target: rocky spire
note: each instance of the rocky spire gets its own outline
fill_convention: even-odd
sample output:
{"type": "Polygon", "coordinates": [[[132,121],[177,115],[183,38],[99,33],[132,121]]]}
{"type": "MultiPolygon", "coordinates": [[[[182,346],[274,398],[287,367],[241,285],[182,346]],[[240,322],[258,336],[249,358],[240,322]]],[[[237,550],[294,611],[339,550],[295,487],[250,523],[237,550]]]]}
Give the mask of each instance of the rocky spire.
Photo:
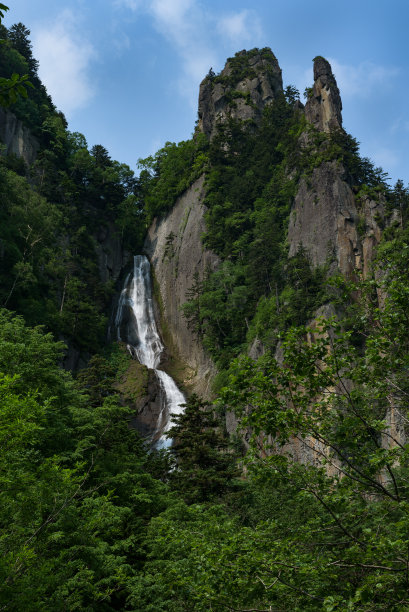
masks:
{"type": "Polygon", "coordinates": [[[342,104],[338,87],[329,62],[319,55],[314,60],[314,84],[305,107],[305,113],[307,120],[315,126],[320,131],[330,132],[335,129],[342,127],[342,114],[341,116],[342,104]]]}
{"type": "Polygon", "coordinates": [[[228,59],[224,68],[220,74],[216,76],[211,70],[200,86],[198,111],[199,119],[198,129],[211,138],[215,133],[217,124],[225,122],[229,117],[244,121],[251,120],[257,123],[260,121],[263,109],[269,103],[283,90],[281,70],[277,60],[269,48],[239,51],[233,58],[228,59]]]}

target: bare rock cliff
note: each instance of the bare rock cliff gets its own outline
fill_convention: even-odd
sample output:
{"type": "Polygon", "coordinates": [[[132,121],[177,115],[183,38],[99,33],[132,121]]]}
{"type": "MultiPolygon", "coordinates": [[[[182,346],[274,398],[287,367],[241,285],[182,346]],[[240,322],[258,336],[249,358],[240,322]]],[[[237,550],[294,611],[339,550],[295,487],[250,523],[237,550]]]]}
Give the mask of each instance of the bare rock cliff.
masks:
{"type": "Polygon", "coordinates": [[[155,219],[149,230],[144,249],[151,262],[162,304],[162,332],[167,336],[165,340],[170,353],[177,356],[184,366],[182,374],[182,382],[187,390],[192,390],[206,397],[210,397],[210,383],[216,372],[214,365],[195,335],[188,327],[180,307],[187,301],[187,292],[193,285],[195,272],[202,278],[207,268],[214,269],[218,264],[218,256],[202,247],[201,236],[205,229],[203,197],[204,199],[204,177],[201,177],[179,198],[171,212],[163,219],[155,219]]]}
{"type": "Polygon", "coordinates": [[[329,62],[320,56],[314,59],[314,84],[305,107],[305,113],[307,120],[315,126],[319,131],[328,132],[334,129],[342,127],[342,104],[339,90],[329,62]]]}
{"type": "Polygon", "coordinates": [[[5,154],[13,154],[23,158],[26,163],[30,165],[35,161],[39,148],[39,144],[28,128],[24,126],[22,122],[11,112],[0,107],[0,140],[6,147],[5,154]]]}
{"type": "Polygon", "coordinates": [[[198,113],[199,119],[198,129],[211,138],[215,135],[218,124],[226,122],[230,118],[259,123],[264,107],[272,101],[283,90],[281,70],[277,60],[270,50],[255,50],[250,52],[244,51],[237,53],[235,57],[228,60],[219,76],[208,75],[200,84],[198,113]]]}
{"type": "MultiPolygon", "coordinates": [[[[290,218],[288,233],[289,255],[293,257],[301,244],[305,248],[314,267],[330,263],[331,271],[339,270],[345,277],[351,277],[355,269],[361,269],[367,274],[374,249],[381,237],[381,230],[376,221],[383,217],[384,205],[381,196],[376,202],[368,197],[357,199],[350,184],[345,179],[345,171],[341,164],[335,161],[325,162],[313,169],[312,174],[300,181],[290,218]]],[[[314,59],[314,74],[315,80],[311,96],[305,107],[306,118],[318,131],[327,132],[342,130],[341,101],[335,78],[328,62],[321,57],[314,59]]],[[[300,147],[308,139],[308,135],[303,134],[300,140],[300,147]]]]}
{"type": "Polygon", "coordinates": [[[95,244],[95,248],[98,266],[100,280],[105,283],[109,281],[117,282],[120,275],[129,260],[129,254],[124,251],[120,231],[113,222],[107,222],[97,227],[94,236],[96,240],[95,244]]]}

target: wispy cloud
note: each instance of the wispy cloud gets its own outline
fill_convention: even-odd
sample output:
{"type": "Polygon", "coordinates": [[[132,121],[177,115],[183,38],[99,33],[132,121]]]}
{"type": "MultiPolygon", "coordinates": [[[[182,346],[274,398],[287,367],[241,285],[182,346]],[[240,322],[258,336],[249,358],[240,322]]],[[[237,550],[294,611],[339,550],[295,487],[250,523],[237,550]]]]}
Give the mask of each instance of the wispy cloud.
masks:
{"type": "Polygon", "coordinates": [[[355,66],[343,64],[332,58],[328,58],[340,89],[342,96],[346,97],[351,96],[366,97],[372,94],[377,88],[390,86],[395,78],[399,74],[399,69],[394,67],[387,67],[375,64],[369,61],[365,61],[360,63],[355,66]]]}
{"type": "Polygon", "coordinates": [[[405,132],[409,132],[409,121],[407,118],[399,117],[393,123],[390,128],[390,132],[393,134],[404,131],[405,132]]]}
{"type": "Polygon", "coordinates": [[[235,43],[239,41],[243,44],[252,43],[261,39],[262,35],[262,29],[260,21],[257,14],[251,10],[244,9],[242,11],[225,16],[221,18],[218,23],[218,30],[221,35],[228,37],[231,42],[235,43]]]}
{"type": "Polygon", "coordinates": [[[219,57],[216,48],[220,48],[220,38],[226,43],[234,43],[236,50],[247,45],[258,45],[262,35],[262,29],[256,12],[251,10],[243,10],[227,14],[210,12],[197,0],[115,0],[115,5],[127,8],[136,12],[143,11],[151,16],[155,28],[171,45],[175,49],[181,60],[181,75],[176,85],[180,93],[189,99],[192,108],[196,108],[197,102],[196,95],[198,83],[204,78],[210,67],[217,68],[224,58],[219,57]],[[218,40],[216,45],[215,36],[218,40]]]}
{"type": "MultiPolygon", "coordinates": [[[[341,94],[342,99],[353,98],[365,98],[372,95],[380,87],[385,88],[391,86],[394,80],[399,73],[399,69],[395,67],[389,67],[378,65],[368,61],[361,62],[355,66],[344,64],[333,58],[328,58],[334,74],[341,94]]],[[[306,87],[310,87],[313,83],[313,69],[312,64],[309,68],[302,70],[298,70],[293,78],[296,86],[302,94],[306,87]]]]}
{"type": "Polygon", "coordinates": [[[153,19],[155,28],[164,36],[177,52],[181,60],[182,68],[176,87],[183,96],[187,97],[192,108],[196,108],[197,102],[196,96],[197,85],[207,73],[210,67],[217,63],[217,57],[210,45],[205,34],[204,24],[209,22],[208,16],[198,5],[194,0],[150,0],[148,9],[153,19]]]}
{"type": "Polygon", "coordinates": [[[39,60],[39,75],[57,107],[62,109],[68,118],[78,109],[86,106],[95,93],[89,73],[89,67],[91,60],[96,56],[92,45],[78,36],[76,18],[70,10],[64,10],[54,22],[32,31],[34,56],[39,60]]]}
{"type": "Polygon", "coordinates": [[[132,10],[135,11],[140,8],[141,4],[142,4],[143,0],[115,0],[114,2],[114,6],[127,8],[132,10]]]}

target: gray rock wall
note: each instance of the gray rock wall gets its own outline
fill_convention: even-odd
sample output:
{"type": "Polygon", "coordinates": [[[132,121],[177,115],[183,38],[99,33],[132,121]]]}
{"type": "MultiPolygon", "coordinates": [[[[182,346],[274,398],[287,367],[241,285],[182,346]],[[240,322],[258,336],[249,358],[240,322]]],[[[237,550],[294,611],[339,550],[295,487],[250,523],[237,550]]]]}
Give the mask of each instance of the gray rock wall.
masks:
{"type": "Polygon", "coordinates": [[[211,382],[216,372],[214,365],[196,336],[188,327],[180,307],[187,301],[187,291],[191,288],[196,272],[202,278],[207,268],[215,269],[218,264],[218,256],[202,247],[201,236],[205,229],[204,215],[205,209],[203,204],[204,194],[204,178],[201,177],[179,198],[171,212],[163,219],[155,219],[149,229],[144,249],[151,263],[160,293],[162,304],[162,316],[172,340],[171,345],[167,347],[169,351],[174,351],[187,367],[184,374],[186,380],[182,381],[187,389],[199,393],[205,397],[210,397],[211,382]]]}
{"type": "MultiPolygon", "coordinates": [[[[214,136],[217,130],[217,125],[225,122],[229,118],[245,121],[251,120],[257,122],[261,119],[263,108],[283,91],[281,70],[277,61],[272,54],[269,60],[261,54],[252,55],[245,51],[235,54],[245,59],[248,54],[248,65],[250,76],[235,81],[228,84],[206,77],[200,85],[198,111],[199,121],[198,128],[210,138],[214,136]]],[[[232,78],[232,66],[228,60],[220,75],[221,79],[226,78],[232,78]]]]}
{"type": "Polygon", "coordinates": [[[39,148],[39,144],[37,140],[31,133],[29,129],[23,125],[21,121],[17,119],[13,113],[0,107],[0,140],[6,147],[6,154],[13,154],[23,158],[26,163],[30,165],[35,161],[39,148]]]}
{"type": "MultiPolygon", "coordinates": [[[[384,215],[384,203],[381,196],[377,202],[368,198],[358,201],[351,187],[344,178],[344,169],[338,162],[324,162],[313,170],[311,176],[301,179],[291,213],[288,231],[289,255],[293,257],[301,244],[305,248],[314,267],[330,264],[330,272],[334,272],[338,269],[346,278],[351,277],[356,269],[368,274],[375,248],[381,237],[381,231],[376,220],[384,215]]],[[[329,132],[342,129],[342,104],[338,87],[330,65],[323,57],[317,57],[314,61],[314,84],[305,108],[306,119],[320,132],[329,132]]],[[[309,142],[310,137],[307,130],[300,138],[300,147],[309,142]]]]}
{"type": "Polygon", "coordinates": [[[95,233],[96,245],[96,251],[100,280],[105,283],[111,280],[116,282],[129,259],[129,255],[124,252],[120,232],[113,222],[109,222],[98,227],[95,233]]]}
{"type": "Polygon", "coordinates": [[[320,131],[327,132],[342,127],[342,103],[339,90],[329,62],[320,56],[314,59],[314,84],[308,100],[305,107],[305,113],[307,120],[315,126],[320,131]]]}
{"type": "Polygon", "coordinates": [[[350,187],[342,178],[343,169],[333,162],[323,164],[314,170],[311,177],[301,180],[290,218],[288,233],[289,255],[293,257],[301,244],[305,248],[314,267],[330,263],[333,272],[337,267],[346,277],[350,277],[356,267],[361,265],[362,259],[362,245],[358,235],[357,228],[359,217],[354,195],[350,187]]]}

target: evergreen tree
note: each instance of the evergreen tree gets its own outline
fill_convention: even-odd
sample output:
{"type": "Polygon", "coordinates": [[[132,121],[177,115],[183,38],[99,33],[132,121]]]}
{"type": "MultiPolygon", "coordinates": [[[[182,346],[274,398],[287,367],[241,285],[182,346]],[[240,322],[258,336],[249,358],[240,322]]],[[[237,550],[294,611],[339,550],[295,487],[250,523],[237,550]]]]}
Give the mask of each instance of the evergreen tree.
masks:
{"type": "Polygon", "coordinates": [[[174,440],[171,451],[175,455],[177,467],[171,474],[170,481],[174,489],[180,492],[183,498],[189,503],[205,502],[222,498],[230,489],[234,488],[234,479],[238,474],[235,462],[235,458],[229,450],[227,434],[222,430],[221,422],[208,402],[204,401],[194,393],[188,400],[183,414],[172,417],[174,424],[167,435],[174,440]]]}
{"type": "Polygon", "coordinates": [[[37,74],[39,63],[33,56],[32,51],[32,44],[29,38],[30,34],[30,30],[22,23],[20,22],[11,26],[8,32],[8,38],[16,50],[24,57],[28,64],[30,76],[37,76],[37,74]]]}

